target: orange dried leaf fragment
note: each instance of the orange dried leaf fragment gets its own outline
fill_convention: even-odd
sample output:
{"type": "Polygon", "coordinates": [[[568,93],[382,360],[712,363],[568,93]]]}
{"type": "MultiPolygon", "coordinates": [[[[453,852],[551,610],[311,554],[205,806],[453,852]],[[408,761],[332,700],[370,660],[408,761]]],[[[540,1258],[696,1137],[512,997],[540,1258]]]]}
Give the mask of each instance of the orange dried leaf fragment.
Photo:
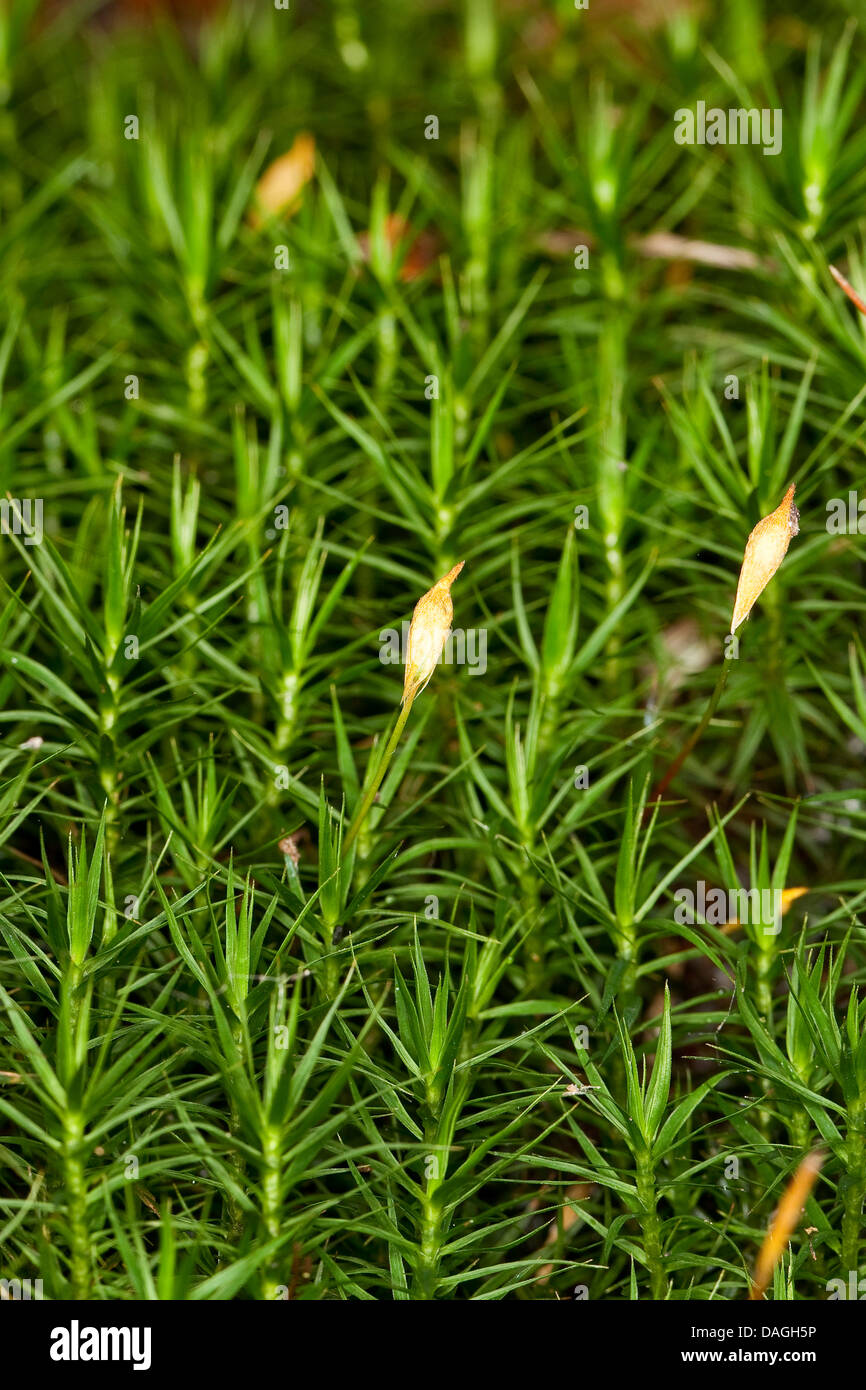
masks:
{"type": "Polygon", "coordinates": [[[829,269],[832,276],[835,281],[861,313],[866,314],[866,303],[856,291],[846,278],[832,265],[829,265],[829,269]]]}
{"type": "MultiPolygon", "coordinates": [[[[427,230],[417,233],[406,219],[397,214],[389,214],[384,220],[383,228],[386,245],[392,256],[402,256],[398,276],[401,282],[410,283],[419,278],[436,260],[440,249],[439,237],[435,232],[427,230]]],[[[359,234],[357,239],[364,261],[369,263],[371,256],[371,235],[368,230],[359,234]]]]}
{"type": "Polygon", "coordinates": [[[772,1277],[773,1271],[799,1221],[804,1208],[824,1161],[824,1155],[819,1151],[813,1151],[805,1156],[799,1165],[781,1199],[758,1256],[750,1294],[752,1300],[760,1300],[772,1277]]]}

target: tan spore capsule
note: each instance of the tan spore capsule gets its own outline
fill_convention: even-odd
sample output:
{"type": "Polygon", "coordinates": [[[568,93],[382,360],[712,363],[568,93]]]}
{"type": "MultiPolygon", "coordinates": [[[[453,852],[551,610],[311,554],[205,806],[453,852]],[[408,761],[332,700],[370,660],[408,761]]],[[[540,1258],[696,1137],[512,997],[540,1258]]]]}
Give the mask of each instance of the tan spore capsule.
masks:
{"type": "Polygon", "coordinates": [[[785,558],[791,538],[799,532],[799,514],[793,500],[796,485],[792,484],[777,509],[759,521],[750,534],[746,545],[738,583],[731,626],[731,634],[748,617],[755,603],[785,558]]]}
{"type": "Polygon", "coordinates": [[[409,632],[403,692],[401,704],[414,698],[426,685],[433,673],[451,629],[453,606],[450,589],[465,564],[462,560],[418,600],[414,610],[409,632]]]}
{"type": "Polygon", "coordinates": [[[281,214],[289,215],[295,212],[300,205],[303,189],[312,178],[315,171],[316,146],[314,136],[302,131],[295,139],[289,151],[274,160],[263,173],[256,185],[254,203],[249,215],[250,224],[257,228],[269,217],[281,214]]]}

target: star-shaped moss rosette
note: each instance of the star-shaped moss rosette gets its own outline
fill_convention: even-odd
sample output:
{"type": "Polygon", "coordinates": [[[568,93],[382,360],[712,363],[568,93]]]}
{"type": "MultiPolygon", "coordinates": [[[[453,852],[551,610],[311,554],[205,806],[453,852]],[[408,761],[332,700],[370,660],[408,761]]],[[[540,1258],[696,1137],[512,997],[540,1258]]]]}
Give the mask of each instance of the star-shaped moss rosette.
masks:
{"type": "Polygon", "coordinates": [[[457,564],[418,600],[413,612],[408,639],[401,710],[374,777],[348,829],[343,845],[344,853],[350,848],[369,812],[400,738],[415,698],[423,691],[436,668],[451,630],[453,603],[450,592],[452,584],[462,570],[465,562],[457,564]]]}

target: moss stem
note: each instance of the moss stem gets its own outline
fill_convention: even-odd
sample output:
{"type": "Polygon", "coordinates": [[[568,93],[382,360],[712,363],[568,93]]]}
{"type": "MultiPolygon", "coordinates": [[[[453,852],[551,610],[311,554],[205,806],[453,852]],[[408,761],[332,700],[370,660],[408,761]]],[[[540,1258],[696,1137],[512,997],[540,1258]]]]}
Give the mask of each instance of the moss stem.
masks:
{"type": "Polygon", "coordinates": [[[343,854],[345,855],[358,834],[371,808],[400,739],[412,706],[413,700],[410,696],[403,705],[376,771],[375,775],[362,800],[350,825],[343,843],[343,854]]]}

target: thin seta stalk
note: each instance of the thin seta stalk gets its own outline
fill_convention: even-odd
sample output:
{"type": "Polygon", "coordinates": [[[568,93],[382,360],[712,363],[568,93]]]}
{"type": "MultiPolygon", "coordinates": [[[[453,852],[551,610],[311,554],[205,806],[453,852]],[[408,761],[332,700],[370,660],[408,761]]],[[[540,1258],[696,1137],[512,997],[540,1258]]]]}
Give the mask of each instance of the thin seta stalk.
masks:
{"type": "MultiPolygon", "coordinates": [[[[738,581],[730,632],[732,639],[738,626],[747,619],[755,603],[782,563],[791,539],[799,530],[799,513],[793,501],[795,487],[792,483],[778,508],[758,522],[748,537],[738,581]]],[[[730,662],[726,654],[713,692],[704,715],[654,790],[651,801],[656,802],[660,800],[709,725],[721,700],[727,682],[730,662]]]]}
{"type": "Polygon", "coordinates": [[[414,701],[414,695],[403,703],[393,730],[386,746],[375,775],[366,792],[352,820],[343,842],[343,852],[347,853],[360,830],[373,804],[394,753],[398,745],[414,701]]]}
{"type": "Polygon", "coordinates": [[[668,787],[680,770],[708,727],[720,702],[726,686],[731,663],[725,658],[720,673],[704,714],[702,718],[656,787],[651,798],[651,803],[662,799],[668,787]]]}

